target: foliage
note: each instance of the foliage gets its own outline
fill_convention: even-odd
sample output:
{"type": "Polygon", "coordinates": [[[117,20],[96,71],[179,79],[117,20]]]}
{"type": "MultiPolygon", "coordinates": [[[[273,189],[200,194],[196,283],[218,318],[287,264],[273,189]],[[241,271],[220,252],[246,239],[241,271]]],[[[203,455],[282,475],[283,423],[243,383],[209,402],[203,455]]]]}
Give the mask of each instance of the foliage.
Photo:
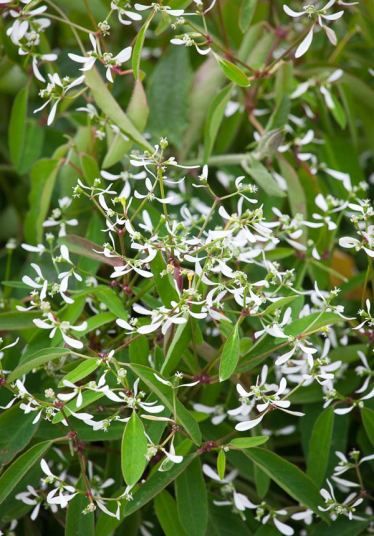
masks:
{"type": "Polygon", "coordinates": [[[373,45],[374,9],[372,2],[312,1],[305,6],[295,0],[286,5],[270,0],[175,0],[140,3],[124,0],[0,0],[1,24],[0,96],[3,114],[0,174],[2,188],[0,354],[0,534],[131,535],[178,535],[367,534],[373,529],[372,500],[374,424],[372,355],[373,319],[370,307],[373,293],[374,213],[369,199],[372,182],[374,97],[369,52],[373,45]]]}

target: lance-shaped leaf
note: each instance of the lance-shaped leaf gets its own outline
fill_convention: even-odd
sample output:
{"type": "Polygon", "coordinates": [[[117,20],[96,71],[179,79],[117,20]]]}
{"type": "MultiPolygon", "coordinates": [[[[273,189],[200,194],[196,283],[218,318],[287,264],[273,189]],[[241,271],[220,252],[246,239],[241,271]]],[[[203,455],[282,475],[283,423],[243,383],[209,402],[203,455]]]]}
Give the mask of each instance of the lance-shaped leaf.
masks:
{"type": "Polygon", "coordinates": [[[54,443],[51,441],[44,441],[33,446],[19,457],[4,471],[0,477],[0,504],[3,502],[21,480],[39,460],[50,447],[54,443]]]}
{"type": "Polygon", "coordinates": [[[64,377],[60,382],[59,385],[61,388],[63,385],[63,380],[66,380],[75,383],[85,378],[94,372],[98,368],[100,364],[100,360],[96,358],[88,358],[83,361],[67,374],[64,377]]]}
{"type": "Polygon", "coordinates": [[[239,19],[239,26],[242,32],[245,33],[250,25],[256,10],[257,4],[257,0],[242,0],[240,8],[239,19]]]}
{"type": "Polygon", "coordinates": [[[239,326],[237,322],[232,332],[227,339],[223,347],[220,360],[219,375],[220,381],[227,380],[234,373],[238,363],[240,352],[240,347],[239,326]]]}
{"type": "Polygon", "coordinates": [[[298,467],[271,451],[256,447],[249,449],[244,449],[243,453],[283,489],[287,493],[302,505],[308,507],[316,514],[328,521],[329,517],[317,508],[322,505],[321,497],[317,488],[311,479],[302,471],[298,467]]]}
{"type": "Polygon", "coordinates": [[[374,410],[371,409],[367,407],[363,407],[361,410],[361,415],[364,427],[364,428],[371,443],[374,445],[374,410]]]}
{"type": "Polygon", "coordinates": [[[27,312],[14,311],[10,312],[0,313],[0,331],[8,331],[28,329],[34,327],[33,320],[40,317],[40,313],[38,313],[33,311],[27,312]]]}
{"type": "Polygon", "coordinates": [[[4,411],[0,415],[0,430],[2,430],[0,437],[0,465],[9,463],[19,451],[23,450],[31,440],[38,428],[38,424],[31,424],[35,417],[35,413],[31,412],[26,414],[19,408],[19,404],[14,406],[4,411]]]}
{"type": "Polygon", "coordinates": [[[26,135],[27,102],[28,100],[28,84],[20,90],[15,99],[13,104],[9,123],[8,136],[9,151],[11,160],[15,167],[19,168],[24,147],[26,135]]]}
{"type": "Polygon", "coordinates": [[[8,378],[8,382],[12,382],[26,374],[32,370],[37,369],[41,367],[45,364],[49,362],[71,353],[70,349],[64,348],[47,348],[38,351],[28,357],[27,361],[22,362],[16,369],[9,374],[8,378]]]}
{"type": "Polygon", "coordinates": [[[226,106],[229,100],[232,87],[231,83],[229,85],[221,90],[214,98],[209,107],[204,132],[204,162],[207,163],[212,150],[221,124],[223,119],[226,106]]]}
{"type": "MultiPolygon", "coordinates": [[[[133,514],[143,507],[154,498],[171,483],[186,469],[196,456],[196,454],[191,454],[184,457],[183,461],[178,464],[174,464],[168,471],[162,472],[156,470],[133,494],[133,499],[130,501],[125,501],[121,508],[119,520],[115,519],[103,514],[99,518],[96,529],[96,536],[107,536],[113,533],[117,526],[121,523],[123,519],[133,514]]],[[[108,506],[109,509],[115,510],[115,507],[108,506]]]]}
{"type": "Polygon", "coordinates": [[[31,187],[29,197],[29,210],[26,216],[24,224],[24,229],[26,241],[33,243],[41,243],[43,234],[43,224],[49,211],[51,199],[57,176],[62,161],[56,159],[43,159],[36,162],[31,171],[31,187]]]}
{"type": "Polygon", "coordinates": [[[248,77],[242,69],[233,63],[217,55],[215,55],[217,61],[219,65],[226,77],[237,85],[241,87],[248,87],[250,84],[248,77]]]}
{"type": "Polygon", "coordinates": [[[123,435],[121,447],[121,464],[122,472],[125,482],[130,486],[135,485],[141,477],[147,464],[146,454],[148,445],[143,424],[140,418],[134,410],[130,419],[127,423],[123,435]]]}
{"type": "Polygon", "coordinates": [[[332,408],[327,408],[319,415],[313,427],[309,445],[307,461],[307,473],[317,486],[321,486],[324,481],[328,465],[332,442],[334,419],[334,413],[332,408]]]}
{"type": "Polygon", "coordinates": [[[196,458],[182,474],[177,478],[175,483],[178,513],[180,522],[188,535],[192,536],[205,536],[208,520],[208,503],[206,485],[202,473],[200,458],[196,458]]]}
{"type": "Polygon", "coordinates": [[[241,437],[233,439],[232,439],[228,445],[231,448],[241,449],[252,448],[258,446],[259,446],[265,443],[269,440],[269,436],[254,436],[252,437],[241,437]]]}
{"type": "Polygon", "coordinates": [[[143,148],[147,150],[153,150],[152,146],[147,141],[133,124],[114,98],[111,94],[99,73],[95,68],[85,72],[85,78],[87,85],[91,91],[96,103],[110,120],[122,130],[122,132],[143,148]]]}
{"type": "MultiPolygon", "coordinates": [[[[142,365],[132,364],[128,366],[147,386],[166,407],[172,412],[174,411],[174,401],[172,388],[156,379],[154,371],[150,368],[142,365]]],[[[201,443],[201,433],[198,425],[193,416],[177,398],[175,398],[175,405],[177,422],[184,428],[195,444],[200,445],[201,443]]]]}
{"type": "Polygon", "coordinates": [[[178,301],[178,294],[172,279],[170,275],[166,270],[166,264],[162,255],[159,251],[154,259],[150,263],[150,267],[153,274],[156,287],[158,293],[163,303],[166,307],[170,307],[170,304],[172,300],[178,301]]]}
{"type": "Polygon", "coordinates": [[[176,502],[170,493],[165,490],[155,497],[154,503],[156,515],[158,519],[165,536],[187,536],[187,534],[184,530],[179,520],[177,509],[176,502]]]}
{"type": "Polygon", "coordinates": [[[155,13],[153,10],[151,14],[147,19],[138,33],[136,37],[135,43],[133,48],[132,57],[132,63],[133,75],[135,79],[139,78],[141,55],[144,43],[146,33],[155,13]]]}
{"type": "Polygon", "coordinates": [[[261,162],[251,155],[248,155],[246,159],[243,159],[242,164],[243,169],[249,174],[252,178],[269,196],[280,197],[285,197],[286,194],[280,189],[278,185],[275,181],[272,176],[261,162]]]}

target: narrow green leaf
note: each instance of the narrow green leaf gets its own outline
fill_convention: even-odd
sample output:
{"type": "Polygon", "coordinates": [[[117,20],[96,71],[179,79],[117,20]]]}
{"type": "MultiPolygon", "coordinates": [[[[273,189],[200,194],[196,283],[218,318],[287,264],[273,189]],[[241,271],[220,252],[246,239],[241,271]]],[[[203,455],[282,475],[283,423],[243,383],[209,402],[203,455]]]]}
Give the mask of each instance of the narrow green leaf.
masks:
{"type": "Polygon", "coordinates": [[[29,196],[29,210],[25,218],[24,227],[25,237],[28,242],[33,243],[41,243],[43,234],[43,224],[49,211],[51,199],[56,179],[61,162],[57,159],[41,159],[36,162],[32,168],[31,173],[31,188],[29,196]]]}
{"type": "Polygon", "coordinates": [[[206,487],[202,472],[200,459],[196,458],[182,474],[177,478],[175,483],[177,504],[179,519],[186,532],[190,536],[205,536],[208,522],[208,503],[206,487]]]}
{"type": "Polygon", "coordinates": [[[192,75],[188,49],[185,47],[172,47],[164,53],[154,69],[148,83],[147,93],[150,110],[148,129],[153,135],[154,139],[158,139],[163,136],[167,137],[170,143],[181,148],[184,132],[188,124],[188,103],[189,91],[192,75]]]}
{"type": "Polygon", "coordinates": [[[226,467],[226,455],[224,450],[220,448],[220,450],[217,457],[217,472],[221,480],[223,480],[225,475],[226,467]]]}
{"type": "Polygon", "coordinates": [[[269,440],[269,436],[255,436],[251,437],[243,437],[232,439],[228,445],[230,447],[241,449],[251,448],[254,447],[259,446],[265,443],[269,440]]]}
{"type": "Polygon", "coordinates": [[[85,72],[85,78],[87,85],[91,91],[96,103],[107,117],[122,130],[123,133],[129,137],[135,142],[145,149],[153,151],[152,147],[133,124],[114,98],[111,94],[97,70],[94,68],[85,72]]]}
{"type": "Polygon", "coordinates": [[[171,301],[178,301],[178,294],[172,280],[170,274],[166,272],[166,264],[162,255],[159,251],[154,259],[150,263],[151,270],[153,274],[156,287],[159,294],[161,298],[163,303],[166,307],[170,307],[171,301]]]}
{"type": "Polygon", "coordinates": [[[185,324],[181,324],[177,326],[174,335],[170,344],[167,351],[166,357],[161,369],[161,373],[167,375],[171,374],[175,370],[183,356],[183,355],[191,340],[192,333],[191,332],[191,325],[189,320],[185,324]]]}
{"type": "Polygon", "coordinates": [[[154,502],[155,512],[165,536],[187,536],[179,520],[177,509],[176,502],[170,493],[165,490],[156,496],[154,502]]]}
{"type": "Polygon", "coordinates": [[[38,351],[28,357],[28,360],[23,362],[14,370],[9,374],[8,378],[8,382],[12,382],[17,379],[21,377],[31,371],[39,368],[45,364],[61,357],[69,354],[70,350],[66,348],[47,348],[38,351]]]}
{"type": "Polygon", "coordinates": [[[33,320],[40,317],[40,313],[34,312],[33,311],[27,312],[23,312],[16,311],[10,312],[0,313],[0,331],[8,331],[28,329],[34,327],[33,320]]]}
{"type": "MultiPolygon", "coordinates": [[[[132,94],[126,111],[129,118],[137,129],[141,132],[143,132],[146,126],[149,113],[149,109],[146,95],[142,84],[140,80],[136,80],[134,86],[132,94]]],[[[124,139],[122,134],[118,133],[113,136],[111,132],[109,132],[108,141],[109,146],[102,165],[104,169],[111,167],[127,155],[133,145],[133,141],[124,139]]]]}
{"type": "Polygon", "coordinates": [[[232,88],[231,84],[221,90],[212,101],[208,110],[204,134],[204,163],[207,163],[210,155],[213,149],[218,132],[223,119],[226,106],[229,100],[232,88]]]}
{"type": "MultiPolygon", "coordinates": [[[[69,501],[66,514],[65,529],[64,536],[95,536],[95,519],[94,512],[90,512],[82,513],[89,504],[88,498],[81,494],[77,494],[71,501],[69,501]]],[[[78,487],[83,488],[81,480],[78,483],[78,487]]]]}
{"type": "Polygon", "coordinates": [[[328,408],[320,413],[313,427],[309,445],[307,463],[307,473],[316,485],[318,487],[320,487],[324,481],[328,465],[332,442],[334,419],[334,413],[332,408],[328,408]]]}
{"type": "Polygon", "coordinates": [[[147,455],[147,441],[143,424],[140,418],[134,410],[130,419],[127,423],[123,435],[121,447],[121,466],[124,479],[128,486],[132,486],[136,484],[141,477],[147,464],[146,453],[147,455]]]}
{"type": "Polygon", "coordinates": [[[99,359],[95,358],[88,358],[83,361],[67,374],[64,377],[58,385],[63,386],[63,380],[69,381],[73,383],[80,381],[88,376],[92,373],[99,367],[100,363],[99,359]]]}
{"type": "Polygon", "coordinates": [[[248,29],[251,23],[256,10],[257,4],[257,0],[242,0],[240,8],[239,17],[239,27],[244,34],[248,29]]]}
{"type": "Polygon", "coordinates": [[[23,450],[31,440],[38,428],[38,424],[31,424],[35,417],[34,411],[26,414],[20,409],[18,404],[0,413],[0,428],[3,432],[0,436],[0,465],[9,463],[19,451],[23,450]]]}
{"type": "Polygon", "coordinates": [[[278,161],[280,168],[281,174],[287,183],[288,189],[288,197],[292,214],[295,215],[299,213],[305,215],[307,214],[307,207],[306,196],[301,182],[297,173],[294,169],[284,157],[278,155],[278,161]]]}
{"type": "Polygon", "coordinates": [[[281,309],[287,305],[293,302],[297,297],[298,296],[288,296],[279,299],[269,305],[263,312],[264,315],[273,313],[274,312],[281,309]]]}
{"type": "Polygon", "coordinates": [[[246,456],[257,465],[288,494],[301,504],[309,508],[316,514],[325,520],[329,520],[328,516],[319,510],[317,506],[322,506],[321,497],[317,488],[311,479],[296,466],[273,452],[256,447],[242,451],[246,456]]]}
{"type": "Polygon", "coordinates": [[[223,347],[220,360],[219,375],[220,382],[226,380],[234,373],[238,363],[240,354],[240,347],[239,326],[237,322],[232,332],[227,339],[223,347]]]}
{"type": "Polygon", "coordinates": [[[33,446],[14,461],[0,476],[0,505],[12,491],[18,483],[30,470],[34,464],[38,462],[45,452],[50,448],[53,443],[52,441],[44,441],[33,446]]]}
{"type": "Polygon", "coordinates": [[[12,162],[17,169],[20,165],[26,136],[26,123],[27,113],[28,91],[28,85],[25,85],[16,96],[12,107],[9,124],[8,135],[8,141],[10,157],[12,162]]]}
{"type": "Polygon", "coordinates": [[[146,482],[133,493],[133,499],[125,503],[120,512],[120,520],[115,519],[103,514],[99,519],[96,529],[96,536],[109,536],[121,522],[125,518],[136,512],[157,496],[164,489],[180,475],[189,465],[195,457],[195,453],[185,457],[182,463],[173,465],[168,471],[163,472],[157,471],[153,472],[146,482]]]}
{"type": "Polygon", "coordinates": [[[280,197],[285,197],[286,194],[281,190],[271,175],[267,170],[263,164],[254,157],[252,155],[248,155],[247,158],[242,161],[242,167],[252,178],[269,196],[280,197]]]}
{"type": "MultiPolygon", "coordinates": [[[[130,364],[129,367],[148,387],[167,408],[172,412],[174,411],[173,393],[171,387],[165,385],[156,379],[154,372],[151,368],[142,365],[134,364],[130,364]]],[[[177,414],[177,421],[186,431],[194,442],[195,444],[200,445],[201,443],[201,433],[198,425],[193,416],[177,398],[175,401],[175,406],[177,414]]]]}
{"type": "Polygon", "coordinates": [[[233,63],[217,55],[215,55],[217,61],[219,65],[226,77],[237,85],[241,87],[250,87],[250,82],[248,77],[243,70],[233,63]]]}
{"type": "Polygon", "coordinates": [[[132,63],[133,75],[135,79],[139,79],[139,74],[141,58],[141,55],[144,43],[146,33],[155,13],[153,10],[151,14],[141,28],[137,35],[133,49],[132,54],[132,63]]]}
{"type": "Polygon", "coordinates": [[[374,410],[371,409],[367,407],[363,407],[362,409],[361,407],[361,415],[364,427],[364,428],[371,443],[374,445],[374,410]]]}

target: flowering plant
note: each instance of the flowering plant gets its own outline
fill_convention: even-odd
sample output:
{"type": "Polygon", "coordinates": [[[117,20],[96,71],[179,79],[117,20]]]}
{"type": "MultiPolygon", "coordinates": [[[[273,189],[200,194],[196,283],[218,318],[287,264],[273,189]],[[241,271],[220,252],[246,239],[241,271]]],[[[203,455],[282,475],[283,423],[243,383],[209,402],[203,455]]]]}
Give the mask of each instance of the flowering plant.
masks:
{"type": "Polygon", "coordinates": [[[2,100],[14,93],[1,169],[4,205],[0,374],[0,527],[3,534],[64,532],[65,536],[128,534],[154,535],[301,534],[366,534],[373,530],[372,495],[374,423],[372,355],[373,327],[371,300],[373,293],[374,213],[370,198],[373,135],[368,111],[374,102],[365,52],[374,15],[370,5],[333,0],[300,6],[261,0],[176,0],[141,3],[124,0],[100,1],[0,0],[2,23],[2,100]]]}

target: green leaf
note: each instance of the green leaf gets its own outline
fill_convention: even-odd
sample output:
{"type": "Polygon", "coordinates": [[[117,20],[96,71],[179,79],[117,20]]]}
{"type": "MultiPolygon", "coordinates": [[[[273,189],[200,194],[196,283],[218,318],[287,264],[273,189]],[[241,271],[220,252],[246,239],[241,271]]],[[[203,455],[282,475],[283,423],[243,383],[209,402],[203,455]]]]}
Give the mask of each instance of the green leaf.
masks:
{"type": "Polygon", "coordinates": [[[240,8],[239,19],[239,27],[244,34],[248,29],[251,23],[256,10],[257,4],[257,0],[242,0],[240,8]]]}
{"type": "Polygon", "coordinates": [[[48,214],[50,207],[50,203],[56,179],[62,161],[55,159],[41,159],[35,163],[31,171],[31,188],[29,196],[29,210],[26,215],[24,225],[24,230],[26,241],[30,243],[41,243],[43,235],[43,224],[48,214]]]}
{"type": "Polygon", "coordinates": [[[320,487],[324,481],[328,465],[332,443],[334,419],[334,413],[332,408],[328,408],[321,412],[314,424],[308,450],[307,467],[307,473],[316,485],[318,487],[320,487]]]}
{"type": "MultiPolygon", "coordinates": [[[[336,313],[314,313],[305,317],[295,320],[284,328],[284,334],[295,337],[302,334],[306,336],[312,333],[317,332],[327,326],[342,322],[342,319],[336,313]]],[[[258,340],[249,350],[247,354],[241,360],[238,370],[241,372],[250,370],[262,363],[265,358],[273,352],[276,347],[282,348],[288,345],[284,339],[279,339],[266,335],[262,339],[258,340]]]]}
{"type": "Polygon", "coordinates": [[[182,143],[183,135],[188,123],[188,95],[192,72],[191,69],[188,50],[184,47],[173,47],[165,53],[157,64],[150,78],[147,95],[150,109],[149,123],[148,127],[155,139],[162,137],[167,137],[170,142],[179,148],[182,143]]]}
{"type": "Polygon", "coordinates": [[[167,471],[163,472],[157,471],[153,472],[149,478],[133,494],[133,499],[130,501],[126,501],[120,512],[120,521],[103,514],[99,519],[96,528],[96,536],[109,536],[121,522],[125,518],[136,512],[153,499],[182,473],[189,465],[195,457],[195,453],[184,457],[184,461],[179,464],[175,464],[167,471]]]}
{"type": "Polygon", "coordinates": [[[0,428],[3,432],[0,436],[0,465],[9,463],[19,451],[23,450],[31,440],[38,428],[37,424],[31,424],[35,417],[35,413],[31,412],[27,414],[20,410],[18,404],[0,413],[0,428]]]}
{"type": "Polygon", "coordinates": [[[26,123],[26,132],[22,155],[17,168],[18,173],[21,174],[28,173],[35,162],[40,156],[42,151],[45,133],[45,129],[34,120],[28,119],[26,123]]]}
{"type": "Polygon", "coordinates": [[[242,167],[252,178],[269,196],[280,197],[285,197],[286,194],[281,190],[271,175],[263,165],[263,164],[254,157],[252,155],[248,155],[246,159],[242,161],[242,167]]]}
{"type": "MultiPolygon", "coordinates": [[[[95,536],[95,519],[94,512],[90,512],[82,513],[89,504],[88,498],[81,494],[77,494],[73,499],[69,501],[67,509],[65,525],[65,536],[95,536]]],[[[77,486],[82,489],[83,485],[80,479],[77,486]]]]}
{"type": "Polygon", "coordinates": [[[211,536],[253,536],[253,532],[248,528],[246,523],[242,520],[240,516],[227,507],[217,506],[213,504],[213,501],[210,501],[209,508],[209,523],[206,535],[211,536]]]}
{"type": "Polygon", "coordinates": [[[8,141],[10,157],[11,161],[17,170],[21,163],[21,159],[23,152],[26,135],[27,101],[28,103],[28,85],[25,85],[19,92],[15,98],[12,108],[10,118],[8,132],[8,141]]]}
{"type": "Polygon", "coordinates": [[[132,63],[133,75],[135,79],[139,79],[139,74],[141,58],[141,55],[144,43],[146,33],[155,13],[153,10],[151,14],[148,18],[143,25],[140,30],[137,34],[135,42],[132,53],[132,63]]]}
{"type": "Polygon", "coordinates": [[[199,141],[203,125],[205,124],[206,118],[206,112],[217,92],[217,88],[219,88],[225,80],[225,78],[214,57],[210,55],[201,65],[197,70],[194,75],[188,101],[188,115],[189,123],[183,138],[183,143],[181,149],[182,160],[188,155],[191,148],[199,141]]]}
{"type": "Polygon", "coordinates": [[[165,360],[161,368],[161,373],[167,375],[171,374],[171,372],[175,370],[179,363],[182,358],[185,351],[191,341],[192,334],[190,321],[188,321],[184,324],[177,325],[174,335],[170,344],[168,348],[165,360]]]}
{"type": "Polygon", "coordinates": [[[254,436],[252,437],[243,437],[232,439],[228,445],[231,449],[231,447],[239,449],[245,449],[255,447],[261,445],[265,443],[269,440],[269,436],[254,436]]]}
{"type": "Polygon", "coordinates": [[[148,445],[143,424],[140,418],[134,410],[130,419],[127,423],[123,435],[121,447],[121,466],[124,479],[128,486],[132,486],[136,484],[141,477],[147,464],[146,454],[148,445]]]}
{"type": "Polygon", "coordinates": [[[255,447],[242,451],[251,461],[257,465],[288,494],[301,504],[309,508],[316,514],[327,521],[329,517],[317,508],[322,505],[321,499],[319,491],[311,479],[296,466],[273,452],[272,451],[255,447]]]}
{"type": "Polygon", "coordinates": [[[209,107],[205,124],[204,141],[204,163],[207,163],[210,155],[213,149],[218,132],[223,119],[226,106],[229,100],[232,88],[231,84],[221,90],[212,101],[209,107]]]}
{"type": "Polygon", "coordinates": [[[374,410],[371,409],[367,407],[363,407],[360,411],[361,411],[362,423],[363,421],[364,428],[369,439],[373,446],[374,444],[374,410]]]}
{"type": "Polygon", "coordinates": [[[67,374],[64,377],[59,384],[60,387],[63,386],[63,380],[66,380],[75,383],[80,381],[85,378],[91,374],[99,367],[100,363],[99,359],[95,358],[88,358],[83,361],[67,374]]]}
{"type": "Polygon", "coordinates": [[[290,205],[291,211],[294,216],[299,213],[305,215],[307,214],[307,205],[306,196],[300,180],[298,174],[285,158],[281,156],[278,156],[278,161],[280,168],[281,174],[285,180],[287,184],[288,189],[288,197],[290,205]]]}
{"type": "Polygon", "coordinates": [[[33,446],[14,461],[0,476],[0,505],[12,491],[18,483],[39,460],[50,447],[54,443],[51,441],[44,441],[33,446]]]}
{"type": "Polygon", "coordinates": [[[177,504],[179,519],[188,536],[205,536],[208,522],[208,503],[206,487],[202,472],[200,458],[195,458],[186,470],[177,478],[175,483],[177,504]]]}
{"type": "Polygon", "coordinates": [[[8,382],[10,383],[26,374],[34,369],[37,369],[49,362],[71,353],[70,349],[64,348],[47,348],[38,351],[34,353],[29,356],[27,361],[22,362],[18,367],[9,374],[8,378],[8,382]]]}
{"type": "Polygon", "coordinates": [[[85,72],[86,84],[90,89],[97,105],[110,120],[122,130],[122,132],[143,148],[147,150],[153,151],[152,147],[133,124],[114,98],[111,94],[97,70],[94,68],[85,72]]]}
{"type": "Polygon", "coordinates": [[[69,416],[73,412],[82,411],[86,407],[100,399],[105,395],[102,392],[86,391],[82,393],[83,400],[79,408],[77,407],[76,402],[77,402],[76,397],[64,405],[64,414],[60,411],[53,417],[52,422],[54,424],[60,423],[66,417],[64,416],[69,416]]]}
{"type": "Polygon", "coordinates": [[[11,312],[0,313],[0,331],[11,331],[16,330],[16,331],[35,327],[33,321],[35,319],[40,317],[40,313],[34,312],[33,311],[27,312],[22,312],[17,311],[11,312]]]}
{"type": "MultiPolygon", "coordinates": [[[[142,84],[140,80],[136,80],[127,110],[128,117],[139,131],[143,132],[146,126],[149,113],[149,109],[145,92],[142,84]]],[[[104,169],[112,166],[124,158],[124,156],[128,154],[133,144],[133,141],[126,141],[121,133],[118,133],[113,136],[108,136],[108,151],[104,159],[102,166],[104,169]]]]}
{"type": "Polygon", "coordinates": [[[241,87],[250,87],[250,82],[248,77],[243,70],[233,63],[217,55],[214,55],[217,61],[225,76],[231,81],[237,85],[241,87]]]}
{"type": "Polygon", "coordinates": [[[169,273],[166,273],[167,266],[162,255],[159,251],[155,257],[150,263],[150,267],[154,277],[154,280],[157,291],[162,300],[163,304],[167,307],[170,307],[171,301],[178,301],[178,294],[174,285],[171,277],[169,273]]]}
{"type": "Polygon", "coordinates": [[[219,377],[220,381],[227,380],[234,373],[238,363],[240,354],[240,344],[239,329],[239,325],[237,322],[232,332],[226,340],[222,350],[220,361],[219,373],[219,377]]]}
{"type": "Polygon", "coordinates": [[[176,502],[170,493],[165,490],[156,496],[154,502],[155,512],[165,536],[187,536],[179,520],[178,515],[176,502]]]}
{"type": "Polygon", "coordinates": [[[280,310],[287,305],[293,302],[298,296],[288,296],[279,299],[269,305],[262,313],[264,315],[270,314],[275,312],[276,310],[280,310]]]}
{"type": "MultiPolygon", "coordinates": [[[[163,384],[155,378],[154,371],[150,368],[142,365],[134,364],[130,364],[129,367],[148,387],[172,413],[174,409],[173,393],[171,387],[163,384]]],[[[184,428],[195,444],[200,445],[201,443],[201,433],[198,425],[191,413],[190,413],[178,399],[175,399],[175,406],[177,414],[177,422],[184,428]]]]}
{"type": "Polygon", "coordinates": [[[221,480],[223,480],[225,475],[226,467],[226,455],[224,450],[220,448],[220,450],[217,457],[217,472],[221,480]]]}

